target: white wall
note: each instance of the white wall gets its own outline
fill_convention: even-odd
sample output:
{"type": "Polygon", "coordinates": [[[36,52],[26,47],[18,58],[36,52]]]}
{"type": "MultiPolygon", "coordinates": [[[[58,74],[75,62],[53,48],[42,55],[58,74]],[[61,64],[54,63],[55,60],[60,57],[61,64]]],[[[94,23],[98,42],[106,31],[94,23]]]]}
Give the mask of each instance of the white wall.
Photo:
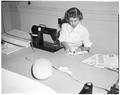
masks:
{"type": "Polygon", "coordinates": [[[87,2],[79,1],[37,1],[31,1],[31,5],[28,5],[28,2],[26,1],[17,2],[19,1],[15,2],[2,2],[2,6],[4,21],[5,31],[8,31],[15,28],[16,29],[20,29],[26,32],[30,32],[31,30],[32,25],[36,24],[44,24],[49,27],[57,28],[58,27],[57,22],[58,24],[57,19],[64,16],[65,11],[71,7],[77,7],[83,12],[84,18],[82,23],[87,27],[90,33],[91,40],[93,41],[95,46],[101,49],[104,49],[113,52],[117,52],[118,48],[118,2],[91,2],[85,1],[87,2]]]}

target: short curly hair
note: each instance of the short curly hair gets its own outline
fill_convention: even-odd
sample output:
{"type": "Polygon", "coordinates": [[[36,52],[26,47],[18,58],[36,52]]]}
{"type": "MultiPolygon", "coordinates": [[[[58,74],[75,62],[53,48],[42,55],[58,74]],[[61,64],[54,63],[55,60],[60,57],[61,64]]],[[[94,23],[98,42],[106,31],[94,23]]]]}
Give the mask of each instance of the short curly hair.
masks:
{"type": "Polygon", "coordinates": [[[81,20],[83,19],[83,15],[81,11],[77,8],[75,7],[73,7],[69,9],[65,12],[64,19],[66,22],[69,22],[69,18],[71,17],[75,18],[78,17],[80,21],[81,20]]]}

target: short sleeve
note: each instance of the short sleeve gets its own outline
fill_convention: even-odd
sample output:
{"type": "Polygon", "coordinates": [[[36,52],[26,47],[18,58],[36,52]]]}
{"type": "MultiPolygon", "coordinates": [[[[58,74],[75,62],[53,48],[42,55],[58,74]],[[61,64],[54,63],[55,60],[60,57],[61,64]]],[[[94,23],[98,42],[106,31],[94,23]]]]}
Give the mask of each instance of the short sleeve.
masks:
{"type": "Polygon", "coordinates": [[[84,40],[84,46],[86,47],[90,47],[91,45],[91,43],[89,37],[89,33],[87,29],[85,29],[84,40]]]}
{"type": "Polygon", "coordinates": [[[70,25],[68,23],[64,23],[63,25],[62,23],[62,27],[60,33],[59,40],[60,42],[67,41],[68,33],[70,30],[70,25]]]}

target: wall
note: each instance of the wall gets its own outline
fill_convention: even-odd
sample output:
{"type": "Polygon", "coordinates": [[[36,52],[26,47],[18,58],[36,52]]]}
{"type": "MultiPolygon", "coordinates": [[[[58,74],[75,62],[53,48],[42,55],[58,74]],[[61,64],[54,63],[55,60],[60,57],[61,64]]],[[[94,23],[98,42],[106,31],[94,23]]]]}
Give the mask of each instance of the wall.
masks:
{"type": "Polygon", "coordinates": [[[84,20],[82,21],[83,25],[87,27],[90,33],[90,38],[94,43],[95,46],[101,49],[104,49],[113,52],[117,52],[118,48],[118,2],[91,2],[85,1],[87,2],[79,1],[37,1],[31,1],[31,3],[29,6],[27,1],[14,2],[10,1],[8,2],[2,2],[2,12],[4,23],[5,31],[8,31],[12,29],[20,29],[26,32],[30,32],[31,30],[32,25],[36,24],[44,24],[49,27],[58,28],[58,26],[57,21],[59,17],[63,17],[66,10],[70,8],[71,7],[77,7],[82,11],[84,16],[84,20]]]}

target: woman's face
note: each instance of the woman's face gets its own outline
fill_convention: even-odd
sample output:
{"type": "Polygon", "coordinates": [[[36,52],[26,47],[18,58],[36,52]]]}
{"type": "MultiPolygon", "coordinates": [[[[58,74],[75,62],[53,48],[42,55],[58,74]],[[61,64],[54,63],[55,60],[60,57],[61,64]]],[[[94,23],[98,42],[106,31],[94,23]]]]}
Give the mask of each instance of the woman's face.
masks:
{"type": "Polygon", "coordinates": [[[75,17],[77,18],[70,17],[69,20],[70,25],[74,28],[77,26],[80,21],[79,18],[75,17]]]}

